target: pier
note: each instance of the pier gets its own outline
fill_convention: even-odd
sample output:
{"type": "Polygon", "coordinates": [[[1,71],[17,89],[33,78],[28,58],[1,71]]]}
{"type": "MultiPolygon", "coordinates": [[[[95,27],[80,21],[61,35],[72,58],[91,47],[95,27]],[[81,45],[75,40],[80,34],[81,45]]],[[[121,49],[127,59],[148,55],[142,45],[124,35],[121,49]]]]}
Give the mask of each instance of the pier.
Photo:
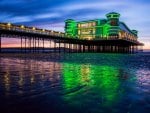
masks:
{"type": "Polygon", "coordinates": [[[2,38],[10,38],[10,42],[11,42],[11,38],[15,38],[20,40],[20,52],[25,53],[32,53],[51,52],[70,52],[68,53],[77,52],[97,52],[106,53],[104,52],[111,53],[134,53],[138,51],[138,47],[142,47],[144,45],[143,44],[136,40],[130,39],[132,38],[125,36],[127,35],[121,36],[117,35],[104,37],[99,37],[95,39],[81,39],[77,37],[73,36],[67,36],[65,33],[61,32],[52,31],[52,30],[41,29],[33,27],[29,27],[21,25],[16,25],[9,23],[0,23],[0,53],[4,52],[2,46],[2,38]],[[49,42],[49,44],[46,44],[45,43],[45,42],[49,42]],[[47,45],[48,45],[50,46],[47,47],[47,45]]]}

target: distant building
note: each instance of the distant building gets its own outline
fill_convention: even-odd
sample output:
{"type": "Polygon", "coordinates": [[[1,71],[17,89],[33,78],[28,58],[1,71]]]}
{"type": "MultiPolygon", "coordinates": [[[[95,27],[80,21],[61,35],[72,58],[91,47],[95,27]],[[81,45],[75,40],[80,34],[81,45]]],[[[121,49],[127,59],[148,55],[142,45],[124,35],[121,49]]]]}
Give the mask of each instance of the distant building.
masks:
{"type": "Polygon", "coordinates": [[[98,19],[92,20],[80,21],[78,22],[72,19],[67,19],[65,22],[65,35],[69,37],[72,37],[77,38],[90,40],[92,39],[96,39],[107,38],[105,39],[114,38],[126,38],[132,40],[137,40],[137,35],[138,31],[136,30],[130,30],[124,22],[119,21],[120,14],[115,12],[111,12],[111,13],[106,14],[107,19],[98,19]]]}

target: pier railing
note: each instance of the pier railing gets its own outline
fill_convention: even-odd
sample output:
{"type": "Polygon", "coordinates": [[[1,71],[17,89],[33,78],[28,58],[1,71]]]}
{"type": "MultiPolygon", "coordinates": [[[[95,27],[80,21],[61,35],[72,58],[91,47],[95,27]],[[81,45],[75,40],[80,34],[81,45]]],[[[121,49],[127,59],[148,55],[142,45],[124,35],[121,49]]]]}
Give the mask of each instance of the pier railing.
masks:
{"type": "Polygon", "coordinates": [[[65,35],[65,33],[61,32],[59,32],[51,30],[42,29],[34,27],[29,27],[22,25],[14,25],[10,23],[0,23],[0,29],[8,30],[15,31],[25,32],[29,33],[33,33],[47,35],[53,36],[64,37],[65,35]]]}
{"type": "MultiPolygon", "coordinates": [[[[0,23],[0,29],[11,31],[15,31],[27,33],[40,34],[50,36],[62,37],[67,38],[73,39],[84,40],[88,40],[86,39],[81,39],[77,37],[67,36],[66,37],[65,33],[51,30],[42,29],[34,27],[30,27],[22,25],[16,25],[9,23],[0,23]]],[[[96,38],[91,40],[125,40],[133,42],[138,42],[137,39],[131,38],[127,36],[112,36],[102,37],[100,36],[96,38]]]]}

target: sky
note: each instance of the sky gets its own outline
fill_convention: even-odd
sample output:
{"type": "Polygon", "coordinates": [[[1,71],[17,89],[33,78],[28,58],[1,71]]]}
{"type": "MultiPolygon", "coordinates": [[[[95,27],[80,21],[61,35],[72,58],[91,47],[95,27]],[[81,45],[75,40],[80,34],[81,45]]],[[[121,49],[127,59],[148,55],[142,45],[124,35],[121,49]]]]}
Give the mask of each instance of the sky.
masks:
{"type": "MultiPolygon", "coordinates": [[[[150,49],[150,0],[0,0],[0,22],[10,22],[16,24],[31,26],[59,31],[64,31],[64,21],[67,19],[74,19],[78,21],[85,20],[106,18],[105,15],[110,12],[117,12],[121,14],[120,21],[121,21],[125,22],[130,29],[134,29],[138,30],[139,41],[143,42],[145,44],[144,49],[150,49]]],[[[7,45],[10,43],[8,38],[2,43],[7,45]]],[[[15,41],[11,41],[14,42],[15,44],[15,41]]]]}

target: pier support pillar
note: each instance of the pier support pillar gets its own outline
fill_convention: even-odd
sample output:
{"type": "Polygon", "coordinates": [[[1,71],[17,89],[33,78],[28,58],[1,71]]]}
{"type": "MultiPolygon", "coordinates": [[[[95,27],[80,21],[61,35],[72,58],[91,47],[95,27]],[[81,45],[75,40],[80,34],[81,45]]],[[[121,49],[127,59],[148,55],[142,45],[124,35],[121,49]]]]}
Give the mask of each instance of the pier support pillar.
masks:
{"type": "Polygon", "coordinates": [[[44,37],[43,39],[43,54],[44,52],[44,37]]]}
{"type": "Polygon", "coordinates": [[[51,40],[49,40],[49,52],[51,52],[51,40]]]}
{"type": "Polygon", "coordinates": [[[22,35],[21,38],[21,54],[22,52],[22,45],[23,41],[22,40],[22,35]]]}
{"type": "Polygon", "coordinates": [[[64,43],[64,54],[66,51],[66,43],[64,43]]]}
{"type": "Polygon", "coordinates": [[[83,45],[83,51],[85,54],[85,45],[83,45]]]}
{"type": "Polygon", "coordinates": [[[56,52],[56,40],[54,40],[54,47],[53,51],[56,52]]]}
{"type": "Polygon", "coordinates": [[[29,40],[29,44],[30,52],[31,54],[31,37],[29,40]]]}
{"type": "Polygon", "coordinates": [[[79,52],[81,52],[81,45],[79,43],[78,48],[79,46],[79,52]]]}
{"type": "Polygon", "coordinates": [[[1,42],[2,38],[0,33],[0,54],[2,51],[1,47],[2,43],[1,45],[2,40],[1,42]]]}
{"type": "Polygon", "coordinates": [[[34,36],[32,39],[32,51],[34,54],[34,36]]]}
{"type": "Polygon", "coordinates": [[[71,51],[71,44],[69,42],[69,54],[71,51]]]}
{"type": "Polygon", "coordinates": [[[38,54],[40,51],[39,44],[39,40],[40,40],[38,37],[38,54]]]}
{"type": "Polygon", "coordinates": [[[25,54],[27,52],[26,49],[26,36],[25,39],[25,54]]]}
{"type": "Polygon", "coordinates": [[[90,45],[88,45],[88,52],[90,52],[90,45]]]}
{"type": "Polygon", "coordinates": [[[35,44],[35,54],[37,51],[37,46],[36,41],[37,43],[36,38],[35,36],[35,42],[34,40],[35,44]]]}
{"type": "Polygon", "coordinates": [[[60,45],[61,47],[60,38],[59,41],[59,54],[61,51],[60,45]]]}

